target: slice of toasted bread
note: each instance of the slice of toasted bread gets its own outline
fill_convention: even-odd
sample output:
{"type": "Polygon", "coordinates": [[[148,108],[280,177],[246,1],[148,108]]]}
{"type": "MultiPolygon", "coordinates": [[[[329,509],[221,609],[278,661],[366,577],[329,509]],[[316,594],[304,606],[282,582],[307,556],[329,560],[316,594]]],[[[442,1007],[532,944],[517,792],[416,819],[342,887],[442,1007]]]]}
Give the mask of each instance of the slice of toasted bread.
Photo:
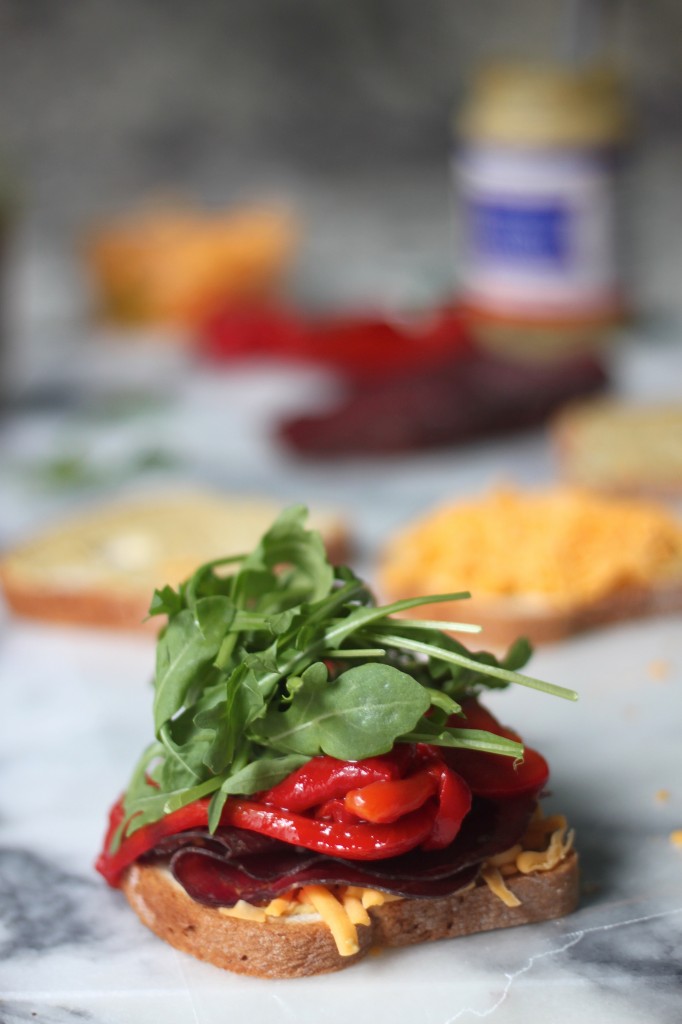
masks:
{"type": "Polygon", "coordinates": [[[571,404],[561,411],[551,424],[550,431],[561,476],[571,483],[617,494],[644,495],[666,498],[682,496],[682,402],[637,403],[613,399],[597,399],[571,404]]]}
{"type": "MultiPolygon", "coordinates": [[[[682,611],[682,579],[679,583],[664,585],[649,589],[632,587],[613,592],[603,599],[570,608],[555,609],[538,598],[518,596],[495,600],[477,599],[420,606],[409,610],[409,617],[471,623],[481,627],[477,645],[481,649],[501,650],[507,648],[519,637],[527,637],[534,645],[555,643],[575,634],[611,624],[657,615],[664,615],[682,611]]],[[[414,595],[391,595],[391,600],[414,595]]]]}
{"type": "MultiPolygon", "coordinates": [[[[0,581],[8,605],[16,614],[57,623],[105,627],[138,628],[145,620],[154,589],[168,584],[177,585],[203,563],[216,558],[250,552],[283,506],[274,501],[260,498],[240,498],[200,493],[149,498],[97,508],[43,532],[7,552],[0,561],[0,581]]],[[[310,525],[320,531],[332,559],[341,560],[347,552],[348,532],[343,518],[331,512],[318,511],[311,514],[310,525]]]]}
{"type": "Polygon", "coordinates": [[[365,956],[372,946],[403,946],[547,920],[566,915],[576,907],[578,896],[578,857],[573,851],[552,870],[504,877],[507,887],[521,903],[510,908],[482,882],[444,899],[400,899],[370,908],[371,924],[357,926],[359,951],[351,956],[340,956],[330,931],[320,918],[298,917],[268,919],[264,922],[236,919],[192,900],[165,868],[152,864],[135,864],[127,871],[122,887],[133,909],[148,928],[176,948],[233,972],[271,978],[287,978],[313,975],[344,969],[365,956]]]}
{"type": "Polygon", "coordinates": [[[550,642],[599,625],[650,615],[669,613],[682,609],[682,524],[670,510],[652,501],[609,497],[574,488],[556,488],[540,492],[523,492],[510,488],[473,500],[439,508],[394,536],[384,550],[379,573],[381,595],[392,602],[424,593],[471,591],[471,600],[410,608],[408,616],[482,625],[481,645],[497,647],[524,635],[536,643],[550,642]]]}

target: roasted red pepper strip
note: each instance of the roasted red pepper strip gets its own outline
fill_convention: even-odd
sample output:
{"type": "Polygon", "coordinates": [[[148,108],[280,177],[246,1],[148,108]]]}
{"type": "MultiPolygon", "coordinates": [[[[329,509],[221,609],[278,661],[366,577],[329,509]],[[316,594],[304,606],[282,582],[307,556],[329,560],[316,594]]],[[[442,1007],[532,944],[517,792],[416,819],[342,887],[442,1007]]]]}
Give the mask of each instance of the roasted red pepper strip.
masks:
{"type": "MultiPolygon", "coordinates": [[[[227,799],[220,823],[253,831],[324,854],[354,860],[377,860],[400,855],[422,844],[425,849],[440,849],[452,842],[471,806],[471,792],[493,797],[512,795],[540,788],[546,779],[546,766],[539,754],[527,773],[516,772],[509,758],[460,750],[445,750],[424,745],[399,745],[387,756],[348,763],[324,756],[317,757],[257,799],[227,799]],[[413,774],[400,778],[408,769],[413,774]]],[[[105,847],[96,867],[112,885],[117,885],[127,866],[154,847],[163,837],[190,829],[208,826],[209,799],[202,799],[141,828],[124,838],[115,854],[107,852],[124,816],[122,801],[112,809],[105,847]]],[[[467,724],[505,734],[497,721],[477,704],[470,705],[467,724]]]]}
{"type": "Polygon", "coordinates": [[[126,868],[142,855],[150,851],[163,837],[194,828],[206,826],[208,822],[208,799],[199,800],[167,815],[157,821],[142,827],[123,840],[115,854],[108,853],[114,835],[124,817],[122,797],[113,807],[110,813],[109,826],[103,849],[96,863],[96,868],[112,886],[118,885],[122,874],[126,868]]]}
{"type": "Polygon", "coordinates": [[[471,809],[472,793],[468,784],[460,775],[450,769],[441,758],[437,758],[427,769],[438,785],[438,809],[430,836],[422,845],[425,850],[442,849],[449,845],[458,833],[463,820],[471,809]]]}
{"type": "Polygon", "coordinates": [[[344,798],[334,798],[318,806],[315,810],[314,817],[319,820],[325,820],[332,821],[343,824],[357,824],[357,816],[345,808],[344,798]]]}
{"type": "Polygon", "coordinates": [[[423,769],[405,779],[389,781],[377,781],[361,788],[351,790],[346,793],[344,804],[347,810],[366,821],[376,823],[393,823],[406,814],[421,807],[438,789],[438,779],[428,769],[423,769]]]}
{"type": "MultiPolygon", "coordinates": [[[[392,824],[379,825],[365,823],[345,824],[319,820],[257,802],[229,798],[223,810],[220,823],[265,834],[282,841],[329,855],[354,860],[377,860],[399,855],[416,847],[431,834],[438,809],[434,801],[392,824]]],[[[117,886],[125,869],[142,855],[150,851],[165,836],[197,827],[207,826],[209,800],[200,800],[166,816],[158,821],[142,827],[122,841],[116,853],[110,854],[106,846],[95,866],[111,885],[117,886]]],[[[110,819],[117,822],[109,831],[111,836],[121,819],[120,805],[115,805],[110,819]]]]}
{"type": "Polygon", "coordinates": [[[433,795],[437,795],[438,806],[431,834],[423,844],[423,849],[438,849],[447,846],[456,836],[464,818],[471,808],[471,791],[465,780],[450,769],[441,757],[433,755],[425,750],[422,755],[422,760],[426,757],[426,766],[404,780],[373,783],[361,789],[351,791],[345,796],[344,807],[368,821],[384,823],[397,821],[405,814],[420,807],[433,795]]]}
{"type": "MultiPolygon", "coordinates": [[[[549,776],[549,767],[540,753],[526,745],[522,764],[515,764],[514,759],[506,756],[456,748],[438,748],[438,754],[445,759],[450,767],[464,778],[475,795],[492,799],[500,799],[532,793],[539,793],[546,784],[549,776]]],[[[473,699],[463,701],[462,708],[466,716],[466,722],[459,716],[453,716],[449,724],[458,728],[466,727],[483,730],[518,741],[518,734],[500,724],[494,716],[473,699]]]]}
{"type": "Polygon", "coordinates": [[[398,779],[401,774],[402,763],[410,751],[406,748],[407,754],[400,753],[352,762],[346,762],[324,755],[314,757],[304,765],[268,791],[259,794],[258,801],[285,809],[298,812],[307,810],[329,800],[345,796],[350,788],[380,781],[398,779]]]}
{"type": "Polygon", "coordinates": [[[220,823],[263,833],[280,840],[328,855],[353,860],[378,860],[400,855],[418,846],[431,833],[437,810],[436,805],[431,803],[401,818],[399,822],[381,825],[360,823],[349,825],[318,820],[253,802],[231,799],[226,803],[220,823]]]}

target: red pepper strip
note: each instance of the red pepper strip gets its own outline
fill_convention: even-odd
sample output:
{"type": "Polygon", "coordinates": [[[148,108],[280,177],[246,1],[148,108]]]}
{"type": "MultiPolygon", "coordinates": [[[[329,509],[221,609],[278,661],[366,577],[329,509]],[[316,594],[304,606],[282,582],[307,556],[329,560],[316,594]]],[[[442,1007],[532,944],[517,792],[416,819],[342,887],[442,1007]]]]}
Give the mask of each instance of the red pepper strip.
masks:
{"type": "Polygon", "coordinates": [[[150,850],[164,837],[196,827],[206,826],[208,822],[208,799],[197,801],[167,815],[157,821],[141,827],[131,835],[123,839],[116,853],[112,854],[108,852],[114,834],[124,816],[122,797],[113,807],[110,813],[109,825],[103,849],[94,866],[112,886],[117,886],[125,869],[137,859],[150,850]]]}
{"type": "Polygon", "coordinates": [[[436,805],[430,803],[403,817],[398,823],[380,825],[359,823],[348,825],[316,820],[288,811],[283,811],[254,802],[231,799],[226,803],[221,818],[221,823],[262,833],[289,843],[332,856],[353,860],[378,860],[400,855],[414,849],[431,834],[437,811],[436,805]]]}
{"type": "Polygon", "coordinates": [[[508,738],[519,740],[519,734],[507,727],[502,725],[490,711],[481,705],[476,698],[467,698],[462,701],[462,713],[467,721],[463,722],[460,713],[451,717],[449,724],[490,732],[508,738]]]}
{"type": "Polygon", "coordinates": [[[324,755],[316,756],[271,789],[258,795],[258,801],[268,804],[273,804],[280,808],[298,812],[307,810],[329,800],[345,796],[349,789],[358,785],[397,779],[401,776],[402,763],[409,752],[409,748],[405,748],[408,753],[400,752],[384,757],[371,758],[360,761],[346,762],[324,755]]]}
{"type": "Polygon", "coordinates": [[[315,810],[314,817],[319,820],[325,820],[343,824],[357,824],[357,816],[346,809],[344,799],[340,798],[334,798],[320,805],[315,810]]]}
{"type": "MultiPolygon", "coordinates": [[[[549,767],[540,753],[526,745],[522,764],[515,765],[513,758],[483,752],[457,748],[438,748],[438,752],[453,770],[462,775],[475,795],[492,799],[498,799],[540,792],[549,779],[549,767]]],[[[484,730],[514,740],[521,740],[517,733],[501,725],[493,715],[472,698],[463,702],[462,707],[466,717],[465,723],[459,715],[451,717],[449,724],[460,728],[465,727],[484,730]]]]}
{"type": "Polygon", "coordinates": [[[344,804],[346,809],[365,821],[382,824],[395,822],[404,815],[421,807],[438,789],[438,779],[426,768],[407,778],[393,781],[377,781],[362,788],[351,790],[345,796],[344,804]]]}
{"type": "Polygon", "coordinates": [[[426,769],[437,783],[438,789],[438,809],[430,836],[422,845],[423,850],[433,850],[445,848],[453,841],[460,829],[462,822],[471,809],[472,799],[472,792],[465,779],[448,767],[444,761],[438,758],[426,769]]]}
{"type": "MultiPolygon", "coordinates": [[[[358,823],[350,825],[318,820],[294,813],[273,808],[257,802],[229,799],[223,809],[221,823],[268,835],[285,842],[330,855],[353,860],[377,860],[399,855],[416,847],[431,833],[437,812],[435,802],[405,816],[397,823],[381,825],[358,823]]],[[[158,821],[142,827],[122,841],[116,853],[110,854],[106,845],[96,863],[96,868],[112,886],[118,885],[125,870],[137,859],[154,848],[164,836],[207,825],[209,800],[203,799],[173,812],[158,821]]],[[[112,810],[109,839],[121,819],[120,802],[112,810]]]]}

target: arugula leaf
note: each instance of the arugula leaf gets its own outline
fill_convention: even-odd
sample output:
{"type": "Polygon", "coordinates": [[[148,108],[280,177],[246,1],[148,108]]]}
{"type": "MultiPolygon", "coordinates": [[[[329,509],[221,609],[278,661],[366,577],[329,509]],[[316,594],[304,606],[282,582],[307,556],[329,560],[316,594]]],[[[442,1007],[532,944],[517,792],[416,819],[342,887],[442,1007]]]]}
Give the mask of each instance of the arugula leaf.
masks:
{"type": "Polygon", "coordinates": [[[157,646],[154,709],[155,730],[158,735],[162,725],[179,710],[198,670],[204,667],[216,657],[224,636],[234,616],[234,607],[223,597],[208,597],[198,600],[193,614],[189,609],[184,609],[171,618],[157,646]]]}
{"type": "MultiPolygon", "coordinates": [[[[433,658],[440,659],[480,671],[480,666],[486,663],[475,661],[471,658],[457,653],[442,646],[435,646],[408,638],[379,633],[378,637],[386,644],[394,644],[416,652],[426,654],[433,658]]],[[[520,674],[496,664],[486,664],[485,669],[485,674],[506,683],[513,682],[551,694],[569,700],[574,700],[578,698],[574,691],[527,676],[520,674]]]]}
{"type": "Polygon", "coordinates": [[[308,755],[290,754],[279,756],[262,756],[257,760],[252,761],[226,779],[222,786],[222,791],[227,795],[248,795],[271,788],[277,784],[308,761],[308,755]]]}
{"type": "Polygon", "coordinates": [[[366,664],[347,670],[331,683],[322,679],[320,674],[303,674],[286,711],[271,707],[259,726],[259,738],[275,749],[313,756],[322,753],[344,760],[360,760],[390,751],[398,737],[412,729],[428,709],[431,702],[427,691],[412,677],[389,665],[379,664],[366,664]]]}
{"type": "Polygon", "coordinates": [[[517,641],[501,661],[486,651],[471,653],[451,632],[477,630],[473,625],[401,617],[412,607],[468,597],[467,593],[432,595],[379,606],[365,583],[348,568],[329,565],[320,535],[305,528],[305,508],[296,507],[283,512],[250,554],[215,560],[200,567],[176,589],[167,586],[155,591],[149,614],[169,616],[158,640],[153,711],[156,740],[139,759],[124,798],[124,817],[111,846],[115,848],[123,836],[201,797],[210,797],[209,828],[217,827],[226,800],[233,795],[248,795],[275,784],[320,752],[344,760],[357,760],[387,752],[398,742],[419,742],[481,750],[518,758],[524,748],[514,741],[475,730],[447,725],[461,709],[460,701],[486,687],[502,687],[518,683],[574,700],[573,692],[519,674],[531,653],[527,640],[517,641]],[[358,657],[364,663],[348,667],[358,657]]]}
{"type": "Polygon", "coordinates": [[[402,737],[403,742],[426,743],[447,747],[461,748],[508,756],[518,759],[523,757],[524,748],[522,743],[481,730],[453,728],[441,728],[432,726],[429,720],[423,720],[415,730],[402,737]]]}
{"type": "Polygon", "coordinates": [[[150,617],[164,614],[170,617],[178,613],[183,607],[183,598],[181,594],[175,590],[169,585],[165,585],[162,589],[155,589],[148,613],[150,617]]]}

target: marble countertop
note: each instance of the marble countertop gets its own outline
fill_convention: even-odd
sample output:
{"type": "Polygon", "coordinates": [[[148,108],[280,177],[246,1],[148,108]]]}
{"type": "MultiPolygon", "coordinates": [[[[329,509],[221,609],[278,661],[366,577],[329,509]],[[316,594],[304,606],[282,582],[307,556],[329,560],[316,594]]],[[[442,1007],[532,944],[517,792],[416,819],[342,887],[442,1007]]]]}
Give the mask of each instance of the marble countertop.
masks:
{"type": "MultiPolygon", "coordinates": [[[[3,1023],[88,1021],[105,1024],[259,1022],[375,1022],[439,1024],[483,1019],[510,1024],[539,1020],[557,1024],[676,1024],[682,1003],[682,851],[669,837],[682,826],[682,630],[678,616],[613,627],[537,651],[532,673],[580,691],[577,705],[521,689],[492,695],[490,702],[509,722],[522,722],[525,739],[549,754],[553,773],[549,808],[564,811],[575,828],[583,868],[580,909],[564,920],[379,954],[336,976],[277,982],[236,977],[176,952],[143,928],[120,894],[108,888],[91,867],[101,841],[107,807],[125,782],[133,761],[150,736],[153,643],[146,637],[50,627],[5,617],[0,622],[0,691],[3,695],[0,828],[0,1019],[3,1023]]],[[[111,382],[105,345],[91,361],[87,390],[74,386],[63,401],[13,414],[0,434],[1,544],[72,508],[118,492],[199,483],[293,500],[332,504],[347,513],[358,541],[357,558],[371,576],[372,554],[387,532],[419,510],[445,497],[479,490],[504,477],[529,485],[551,479],[555,467],[544,434],[399,459],[321,467],[296,463],[272,444],[270,426],[276,413],[317,401],[329,382],[276,367],[266,372],[247,367],[216,376],[187,373],[181,356],[145,371],[143,355],[124,386],[145,382],[158,400],[136,415],[107,418],[97,396],[97,378],[111,382]],[[75,442],[93,466],[122,466],[140,446],[160,446],[176,455],[175,465],[56,491],[46,487],[36,468],[75,442]]],[[[632,341],[618,359],[618,386],[624,393],[681,395],[682,349],[671,345],[653,348],[632,341]]]]}

